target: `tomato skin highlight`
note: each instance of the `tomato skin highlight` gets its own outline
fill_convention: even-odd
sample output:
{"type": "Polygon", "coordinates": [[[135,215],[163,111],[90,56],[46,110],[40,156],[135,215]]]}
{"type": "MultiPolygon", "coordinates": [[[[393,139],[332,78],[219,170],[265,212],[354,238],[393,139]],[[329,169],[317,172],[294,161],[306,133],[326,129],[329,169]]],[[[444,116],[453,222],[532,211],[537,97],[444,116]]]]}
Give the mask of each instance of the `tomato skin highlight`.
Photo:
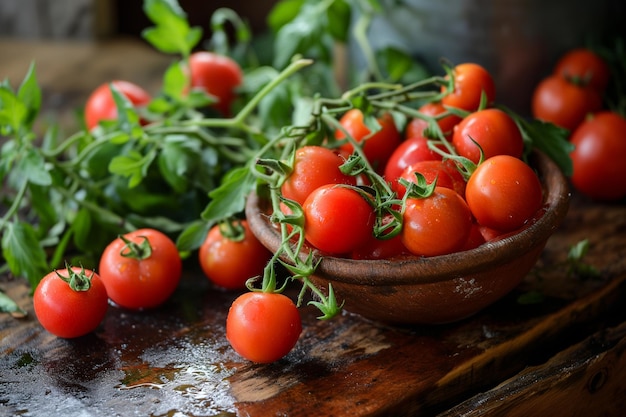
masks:
{"type": "Polygon", "coordinates": [[[219,287],[230,290],[245,289],[247,280],[256,276],[262,276],[264,268],[271,257],[269,250],[263,246],[249,228],[247,221],[243,220],[240,224],[246,232],[242,241],[235,241],[223,236],[219,225],[213,226],[209,232],[198,253],[200,266],[206,277],[213,283],[219,287]]]}
{"type": "MultiPolygon", "coordinates": [[[[473,63],[463,63],[455,66],[452,70],[454,75],[454,90],[447,95],[443,97],[441,101],[443,105],[460,108],[469,111],[476,111],[480,107],[481,97],[483,93],[485,94],[487,107],[494,102],[496,93],[495,88],[495,83],[490,73],[483,66],[473,63]]],[[[441,91],[446,92],[448,87],[442,86],[441,91]]]]}
{"type": "Polygon", "coordinates": [[[321,187],[312,192],[306,200],[303,206],[305,221],[305,236],[307,241],[316,248],[329,254],[340,255],[348,254],[372,236],[375,216],[373,208],[358,192],[353,189],[333,184],[329,184],[321,187]]]}
{"type": "Polygon", "coordinates": [[[455,127],[452,140],[452,144],[460,155],[469,159],[475,163],[479,163],[480,155],[480,150],[476,143],[482,148],[484,160],[496,155],[505,154],[520,158],[523,152],[524,144],[522,135],[515,121],[504,111],[494,108],[489,108],[472,113],[465,118],[455,127]]]}
{"type": "Polygon", "coordinates": [[[478,166],[467,182],[465,198],[472,213],[480,225],[502,232],[509,232],[521,228],[543,205],[543,190],[539,179],[530,166],[520,159],[507,155],[498,155],[488,159],[478,166]]]}
{"type": "Polygon", "coordinates": [[[269,363],[274,362],[284,357],[291,351],[297,342],[302,330],[301,318],[297,308],[291,299],[280,293],[246,292],[235,299],[229,310],[226,323],[226,337],[234,350],[245,359],[258,363],[269,363]]]}
{"type": "Polygon", "coordinates": [[[229,57],[208,51],[199,51],[190,55],[189,59],[189,63],[191,82],[191,86],[195,88],[202,88],[209,94],[215,96],[219,101],[212,105],[224,116],[230,116],[232,103],[237,98],[236,88],[242,84],[243,80],[243,73],[238,63],[229,57]]]}
{"type": "Polygon", "coordinates": [[[448,254],[461,250],[467,242],[472,226],[472,218],[469,208],[461,196],[453,190],[443,187],[435,187],[433,194],[425,198],[407,198],[403,219],[402,242],[411,253],[418,256],[435,256],[448,254]]]}
{"type": "MultiPolygon", "coordinates": [[[[61,338],[76,338],[87,334],[95,330],[105,317],[108,307],[108,298],[106,289],[98,274],[93,271],[85,270],[86,275],[91,277],[91,287],[86,291],[76,291],[71,289],[69,284],[60,278],[57,273],[65,276],[69,275],[66,269],[51,272],[42,278],[33,295],[33,303],[36,316],[41,325],[49,332],[61,338]]],[[[80,272],[83,268],[71,267],[76,272],[80,272]]]]}
{"type": "Polygon", "coordinates": [[[103,251],[99,265],[99,272],[110,299],[120,307],[136,310],[154,308],[162,304],[170,297],[177,287],[182,275],[182,260],[174,242],[166,235],[155,229],[143,228],[123,235],[126,239],[137,244],[143,242],[144,235],[152,248],[152,254],[147,259],[138,259],[122,256],[122,251],[127,251],[125,242],[119,237],[112,241],[103,251]]]}
{"type": "Polygon", "coordinates": [[[576,147],[570,154],[573,166],[573,173],[571,180],[574,187],[583,194],[597,200],[614,201],[626,197],[626,165],[623,160],[626,153],[626,119],[618,114],[610,111],[603,111],[593,115],[585,121],[571,134],[570,141],[576,147]]]}
{"type": "Polygon", "coordinates": [[[133,83],[122,80],[115,80],[110,83],[106,83],[101,85],[94,90],[88,98],[85,105],[85,121],[87,129],[90,130],[97,126],[100,121],[105,120],[113,120],[117,119],[117,108],[109,84],[113,84],[135,107],[140,107],[145,106],[150,102],[151,98],[150,94],[141,87],[133,83]]]}
{"type": "Polygon", "coordinates": [[[546,122],[550,122],[565,129],[572,131],[581,123],[588,114],[600,110],[602,105],[601,96],[597,91],[591,88],[579,86],[569,82],[561,77],[552,75],[543,80],[536,86],[532,96],[531,107],[532,113],[535,118],[546,122]]]}
{"type": "Polygon", "coordinates": [[[284,197],[297,202],[302,205],[310,193],[321,186],[329,184],[341,184],[356,185],[357,181],[355,177],[349,175],[343,174],[339,168],[345,161],[341,156],[330,149],[320,146],[304,146],[296,151],[295,161],[293,171],[281,186],[281,193],[284,197]]]}

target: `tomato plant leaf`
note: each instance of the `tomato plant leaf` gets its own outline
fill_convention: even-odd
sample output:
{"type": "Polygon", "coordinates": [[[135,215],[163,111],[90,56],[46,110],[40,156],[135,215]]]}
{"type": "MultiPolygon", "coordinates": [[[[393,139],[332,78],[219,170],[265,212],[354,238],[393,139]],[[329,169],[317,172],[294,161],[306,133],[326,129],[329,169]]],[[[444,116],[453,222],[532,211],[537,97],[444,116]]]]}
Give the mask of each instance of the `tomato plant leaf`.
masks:
{"type": "Polygon", "coordinates": [[[147,171],[149,166],[156,156],[156,152],[150,152],[144,156],[136,150],[132,150],[126,155],[118,155],[112,159],[109,165],[109,171],[114,174],[129,178],[128,188],[136,187],[143,179],[147,175],[147,171]]]}
{"type": "Polygon", "coordinates": [[[15,94],[9,86],[2,86],[0,89],[0,133],[6,136],[19,133],[23,122],[27,116],[28,110],[24,104],[15,94]]]}
{"type": "Polygon", "coordinates": [[[17,317],[22,317],[28,314],[24,310],[20,308],[16,302],[7,295],[4,292],[0,291],[0,312],[3,312],[11,314],[17,317]]]}
{"type": "Polygon", "coordinates": [[[189,185],[188,179],[188,168],[191,164],[188,156],[186,152],[180,144],[175,142],[165,142],[157,160],[160,171],[167,183],[177,192],[181,193],[187,190],[189,185]]]}
{"type": "Polygon", "coordinates": [[[147,16],[156,26],[144,29],[142,33],[143,38],[145,39],[157,49],[166,53],[182,54],[184,56],[188,56],[193,48],[201,40],[202,34],[202,27],[190,27],[185,13],[176,0],[144,0],[144,11],[147,16]]]}
{"type": "Polygon", "coordinates": [[[225,175],[220,186],[209,193],[209,195],[212,199],[207,206],[201,215],[202,219],[211,223],[216,223],[220,221],[231,217],[240,213],[244,210],[246,197],[252,190],[255,184],[256,180],[255,176],[251,173],[248,166],[233,169],[225,175]]]}
{"type": "Polygon", "coordinates": [[[40,152],[33,148],[27,148],[23,157],[19,159],[15,167],[16,170],[20,172],[21,177],[31,183],[43,186],[48,186],[52,184],[52,179],[48,170],[47,170],[45,161],[40,152]]]}
{"type": "Polygon", "coordinates": [[[186,226],[179,235],[176,242],[179,251],[183,252],[195,250],[201,246],[205,239],[212,225],[213,224],[203,221],[194,221],[186,226]]]}
{"type": "Polygon", "coordinates": [[[328,20],[328,30],[334,39],[339,42],[345,43],[348,41],[349,35],[351,15],[351,9],[349,4],[343,0],[333,1],[327,12],[328,20]]]}
{"type": "Polygon", "coordinates": [[[37,83],[35,64],[31,63],[28,71],[18,91],[18,97],[25,107],[26,111],[23,122],[29,129],[35,120],[39,112],[41,104],[41,90],[37,83]]]}
{"type": "Polygon", "coordinates": [[[33,226],[27,222],[15,222],[7,223],[4,228],[4,232],[2,238],[2,250],[3,256],[13,273],[18,276],[24,276],[28,279],[32,289],[36,287],[39,281],[49,269],[46,260],[46,255],[40,243],[33,226]]]}
{"type": "Polygon", "coordinates": [[[294,19],[298,14],[304,3],[304,0],[281,0],[276,3],[269,12],[267,19],[268,26],[272,31],[277,32],[285,25],[294,19]]]}

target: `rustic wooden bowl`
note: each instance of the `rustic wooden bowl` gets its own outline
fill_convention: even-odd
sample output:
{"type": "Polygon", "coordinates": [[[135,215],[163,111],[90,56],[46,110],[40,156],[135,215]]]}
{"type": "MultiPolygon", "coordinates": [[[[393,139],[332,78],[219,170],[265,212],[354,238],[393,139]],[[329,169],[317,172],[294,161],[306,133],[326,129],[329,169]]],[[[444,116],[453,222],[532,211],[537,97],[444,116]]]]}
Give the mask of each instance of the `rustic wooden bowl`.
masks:
{"type": "MultiPolygon", "coordinates": [[[[470,316],[498,300],[516,287],[536,263],[549,237],[554,233],[567,213],[570,195],[567,180],[554,162],[541,153],[534,153],[530,164],[538,171],[544,190],[544,206],[527,226],[520,231],[486,243],[475,249],[441,256],[414,258],[403,260],[357,260],[317,255],[321,261],[311,281],[323,291],[331,282],[339,303],[345,299],[345,310],[373,320],[398,324],[439,324],[457,321],[470,316]]],[[[269,220],[267,202],[253,193],[247,198],[246,215],[253,232],[268,249],[274,251],[279,247],[281,240],[278,229],[269,220]]]]}

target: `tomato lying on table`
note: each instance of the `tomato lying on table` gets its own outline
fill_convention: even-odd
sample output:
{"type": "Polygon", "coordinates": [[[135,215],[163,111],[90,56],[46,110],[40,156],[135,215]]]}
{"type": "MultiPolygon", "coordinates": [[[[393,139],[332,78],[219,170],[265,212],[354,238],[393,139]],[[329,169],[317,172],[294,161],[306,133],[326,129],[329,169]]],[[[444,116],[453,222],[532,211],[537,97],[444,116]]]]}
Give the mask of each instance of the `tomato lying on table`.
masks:
{"type": "Polygon", "coordinates": [[[66,338],[73,338],[85,335],[95,330],[102,321],[108,308],[108,298],[106,289],[99,275],[92,271],[77,267],[71,267],[51,272],[44,276],[36,288],[33,297],[34,311],[41,325],[49,332],[59,337],[66,338]]]}
{"type": "Polygon", "coordinates": [[[298,309],[291,299],[280,293],[247,292],[235,299],[229,310],[226,323],[226,336],[233,349],[244,358],[257,363],[269,363],[279,360],[290,352],[297,342],[302,330],[301,318],[298,309]]]}
{"type": "Polygon", "coordinates": [[[180,280],[182,273],[182,260],[175,244],[166,234],[154,229],[144,228],[126,234],[117,238],[108,245],[102,253],[99,265],[99,274],[106,288],[110,299],[119,306],[131,309],[143,309],[157,307],[167,300],[175,290],[180,280]]]}
{"type": "MultiPolygon", "coordinates": [[[[89,96],[85,105],[85,121],[86,125],[89,130],[93,129],[101,120],[115,120],[117,117],[117,108],[109,83],[101,85],[89,96]]],[[[137,108],[147,105],[151,99],[150,94],[141,87],[131,82],[120,80],[115,80],[110,83],[137,108]]]]}

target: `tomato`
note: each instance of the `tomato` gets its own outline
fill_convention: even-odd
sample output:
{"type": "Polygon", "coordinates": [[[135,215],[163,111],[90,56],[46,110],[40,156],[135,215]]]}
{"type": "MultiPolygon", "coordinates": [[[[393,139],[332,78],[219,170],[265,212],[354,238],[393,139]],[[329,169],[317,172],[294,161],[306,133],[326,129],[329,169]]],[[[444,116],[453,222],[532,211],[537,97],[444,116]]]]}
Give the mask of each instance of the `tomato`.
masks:
{"type": "Polygon", "coordinates": [[[73,338],[85,335],[95,330],[102,321],[108,309],[108,298],[105,286],[99,276],[93,271],[77,267],[71,267],[51,272],[44,276],[37,286],[33,295],[34,310],[37,318],[42,326],[49,332],[59,337],[66,338],[73,338]]]}
{"type": "MultiPolygon", "coordinates": [[[[117,107],[110,88],[110,83],[105,83],[96,88],[87,99],[85,106],[85,121],[86,125],[89,130],[93,129],[101,120],[115,120],[117,117],[117,107]]],[[[148,92],[141,87],[131,82],[120,80],[115,80],[111,82],[119,92],[125,96],[135,107],[139,108],[146,105],[150,102],[151,98],[148,92]]]]}
{"type": "MultiPolygon", "coordinates": [[[[359,109],[351,109],[342,116],[339,121],[348,134],[355,139],[358,143],[365,142],[363,146],[363,152],[370,163],[377,170],[382,172],[387,161],[395,149],[401,142],[401,136],[390,113],[385,113],[377,119],[381,129],[373,133],[371,131],[364,121],[363,114],[359,109]]],[[[348,142],[341,146],[341,150],[347,154],[351,154],[354,150],[352,144],[348,142]]],[[[336,139],[343,140],[346,136],[342,130],[337,130],[335,134],[336,139]]]]}
{"type": "Polygon", "coordinates": [[[243,220],[240,224],[243,229],[243,235],[241,240],[235,240],[223,234],[220,225],[213,226],[199,250],[199,262],[204,273],[209,280],[220,287],[233,290],[244,289],[247,279],[262,275],[264,269],[272,254],[263,246],[250,229],[247,221],[243,220]]]}
{"type": "MultiPolygon", "coordinates": [[[[475,111],[479,108],[483,93],[485,94],[487,107],[495,101],[495,83],[491,74],[483,66],[473,63],[464,63],[458,65],[453,68],[454,90],[442,98],[441,103],[446,106],[455,107],[469,111],[475,111]]],[[[441,92],[447,92],[447,87],[442,85],[441,92]]]]}
{"type": "Polygon", "coordinates": [[[475,169],[467,183],[465,197],[472,213],[480,225],[502,232],[513,231],[521,227],[536,214],[543,204],[543,195],[542,186],[538,177],[531,167],[521,160],[509,155],[497,155],[486,160],[475,169]]]}
{"type": "MultiPolygon", "coordinates": [[[[465,180],[463,176],[459,171],[451,160],[436,160],[434,161],[421,161],[407,167],[400,176],[400,178],[410,182],[416,183],[416,172],[421,173],[429,184],[437,179],[437,186],[448,188],[456,191],[459,195],[463,196],[465,192],[465,180]]],[[[392,188],[401,199],[404,196],[406,189],[400,182],[396,181],[391,183],[392,188]]]]}
{"type": "MultiPolygon", "coordinates": [[[[400,233],[391,238],[381,239],[371,234],[367,240],[352,251],[351,256],[352,259],[388,259],[409,253],[402,242],[400,233]]],[[[391,214],[383,218],[383,223],[389,224],[392,219],[391,214]]]]}
{"type": "Polygon", "coordinates": [[[505,154],[520,158],[523,152],[524,144],[522,135],[515,121],[504,111],[494,108],[489,108],[472,113],[464,118],[455,128],[452,139],[452,143],[458,154],[467,158],[475,163],[479,163],[481,147],[485,159],[496,155],[505,154]],[[480,145],[479,149],[476,143],[480,145]]]}
{"type": "MultiPolygon", "coordinates": [[[[428,122],[420,118],[413,118],[407,125],[405,131],[405,138],[409,139],[415,137],[423,136],[424,132],[428,125],[428,122]]],[[[448,115],[437,119],[437,123],[441,129],[442,133],[446,135],[451,133],[455,125],[459,123],[461,119],[460,117],[452,114],[448,115]]],[[[428,102],[419,107],[418,111],[426,115],[435,117],[442,114],[447,111],[441,102],[428,102]]]]}
{"type": "Polygon", "coordinates": [[[411,253],[420,256],[435,256],[447,254],[461,250],[469,237],[472,226],[472,216],[466,203],[460,195],[453,190],[442,187],[435,187],[433,194],[424,198],[407,198],[403,219],[402,242],[411,253]]]}
{"type": "Polygon", "coordinates": [[[589,197],[600,200],[617,200],[626,196],[626,165],[623,160],[626,153],[626,119],[618,114],[610,111],[604,111],[595,114],[583,122],[572,134],[570,139],[575,148],[570,155],[573,163],[573,173],[571,180],[575,188],[589,197]]]}
{"type": "Polygon", "coordinates": [[[189,62],[191,86],[204,89],[207,93],[217,98],[218,102],[212,105],[224,116],[230,116],[232,103],[236,99],[237,95],[236,88],[242,84],[243,80],[243,73],[238,63],[229,57],[211,52],[207,51],[201,51],[190,54],[189,62]]]}
{"type": "Polygon", "coordinates": [[[292,172],[281,186],[281,192],[284,197],[295,201],[302,205],[310,193],[317,188],[323,185],[330,184],[343,184],[356,185],[356,178],[349,175],[343,174],[339,168],[345,161],[342,157],[328,148],[320,146],[305,146],[300,148],[296,151],[295,160],[292,172]]]}
{"type": "Polygon", "coordinates": [[[176,288],[182,275],[182,261],[175,243],[166,235],[155,229],[144,228],[126,234],[113,240],[103,251],[99,265],[99,274],[106,288],[110,299],[119,306],[131,309],[144,309],[159,306],[169,298],[176,288]]]}
{"type": "Polygon", "coordinates": [[[297,342],[302,330],[301,319],[297,308],[291,299],[280,293],[246,292],[235,299],[229,310],[226,322],[226,336],[233,349],[244,358],[257,363],[270,363],[281,359],[291,351],[297,342]]]}
{"type": "Polygon", "coordinates": [[[571,131],[577,127],[583,120],[587,114],[594,112],[600,109],[602,105],[601,96],[596,90],[574,84],[561,77],[552,75],[541,81],[535,88],[533,92],[531,104],[532,115],[536,118],[543,121],[552,123],[563,128],[571,131]]]}
{"type": "Polygon", "coordinates": [[[570,82],[584,86],[588,86],[596,90],[601,94],[606,90],[610,77],[610,70],[608,64],[597,54],[591,50],[586,48],[576,48],[562,55],[555,65],[554,74],[566,79],[570,82]]]}
{"type": "Polygon", "coordinates": [[[303,205],[305,220],[305,236],[308,242],[319,250],[331,254],[345,254],[349,253],[365,241],[372,235],[375,216],[373,208],[367,200],[358,192],[345,186],[330,184],[320,187],[311,193],[303,205]]]}
{"type": "Polygon", "coordinates": [[[441,160],[442,156],[428,147],[428,139],[422,136],[415,136],[407,139],[400,144],[392,154],[385,167],[384,176],[388,181],[392,182],[400,176],[406,167],[414,163],[427,160],[441,160]]]}

